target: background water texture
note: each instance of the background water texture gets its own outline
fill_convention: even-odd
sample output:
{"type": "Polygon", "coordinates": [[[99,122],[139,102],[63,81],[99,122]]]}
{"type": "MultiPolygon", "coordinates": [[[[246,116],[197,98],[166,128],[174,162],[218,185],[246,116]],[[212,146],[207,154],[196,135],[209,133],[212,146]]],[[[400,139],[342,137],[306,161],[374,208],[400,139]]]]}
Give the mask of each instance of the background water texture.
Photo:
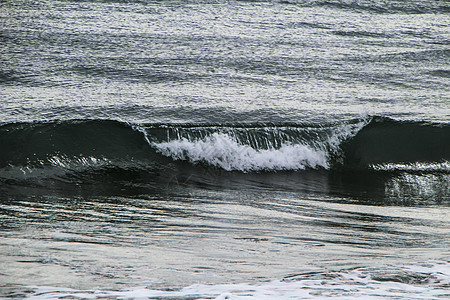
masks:
{"type": "Polygon", "coordinates": [[[130,298],[210,299],[365,298],[433,299],[450,296],[450,69],[450,5],[448,1],[344,0],[240,1],[0,0],[0,297],[41,299],[130,298]]]}

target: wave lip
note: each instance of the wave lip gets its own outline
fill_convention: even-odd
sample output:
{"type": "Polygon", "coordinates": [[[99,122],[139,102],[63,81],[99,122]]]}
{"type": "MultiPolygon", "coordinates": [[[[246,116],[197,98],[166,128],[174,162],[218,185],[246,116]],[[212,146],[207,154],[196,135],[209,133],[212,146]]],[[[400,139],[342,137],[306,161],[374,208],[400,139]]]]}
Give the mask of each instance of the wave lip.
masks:
{"type": "Polygon", "coordinates": [[[284,143],[280,148],[259,149],[255,149],[247,145],[240,144],[227,134],[221,133],[214,133],[204,138],[191,141],[186,138],[179,139],[166,142],[153,144],[163,155],[171,157],[176,160],[188,160],[194,163],[204,162],[217,167],[220,167],[228,171],[233,171],[235,170],[245,172],[253,171],[272,170],[276,171],[283,170],[303,170],[307,168],[320,168],[329,169],[329,165],[326,152],[322,150],[317,150],[305,145],[299,144],[284,143]]]}

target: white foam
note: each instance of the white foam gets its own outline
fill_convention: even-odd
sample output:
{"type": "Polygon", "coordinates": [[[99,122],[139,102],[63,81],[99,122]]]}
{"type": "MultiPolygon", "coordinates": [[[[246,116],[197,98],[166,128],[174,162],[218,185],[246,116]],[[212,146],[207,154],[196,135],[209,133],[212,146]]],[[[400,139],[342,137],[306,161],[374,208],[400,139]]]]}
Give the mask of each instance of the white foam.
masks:
{"type": "Polygon", "coordinates": [[[314,169],[319,167],[327,169],[329,167],[327,159],[327,152],[323,150],[317,150],[305,145],[284,143],[279,149],[255,149],[247,145],[240,144],[227,134],[223,133],[214,133],[204,138],[193,141],[183,138],[166,142],[153,144],[161,153],[176,160],[187,160],[194,163],[203,162],[215,166],[220,167],[228,171],[237,170],[246,172],[250,171],[273,170],[302,170],[308,168],[314,169]]]}
{"type": "MultiPolygon", "coordinates": [[[[245,172],[266,170],[270,171],[316,169],[320,168],[329,169],[331,156],[335,159],[339,157],[341,142],[355,135],[369,122],[371,118],[367,118],[355,123],[346,123],[331,126],[331,132],[308,145],[295,142],[281,142],[280,147],[269,147],[269,149],[255,149],[249,145],[240,143],[234,135],[227,132],[216,132],[200,139],[182,137],[164,142],[152,142],[143,128],[136,129],[143,132],[148,143],[164,155],[177,160],[185,160],[195,163],[204,163],[222,168],[229,171],[237,170],[245,172]]],[[[328,132],[325,126],[323,133],[328,132]]]]}
{"type": "Polygon", "coordinates": [[[423,172],[450,172],[450,161],[443,161],[441,162],[426,162],[404,163],[395,163],[375,164],[370,166],[373,170],[378,171],[400,171],[423,172]]]}
{"type": "Polygon", "coordinates": [[[27,299],[48,299],[71,298],[99,299],[104,297],[119,299],[145,299],[158,297],[163,298],[171,298],[218,299],[350,299],[432,299],[450,297],[448,286],[450,282],[450,262],[435,261],[424,264],[412,264],[408,266],[378,270],[370,268],[363,268],[325,273],[311,273],[295,276],[289,279],[278,280],[256,284],[224,284],[212,285],[196,284],[177,291],[164,291],[148,289],[144,287],[137,287],[119,291],[95,290],[79,290],[49,287],[30,287],[36,290],[33,294],[29,295],[27,299]],[[381,279],[379,272],[393,275],[388,275],[381,279]],[[399,276],[404,276],[399,281],[399,276]]]}

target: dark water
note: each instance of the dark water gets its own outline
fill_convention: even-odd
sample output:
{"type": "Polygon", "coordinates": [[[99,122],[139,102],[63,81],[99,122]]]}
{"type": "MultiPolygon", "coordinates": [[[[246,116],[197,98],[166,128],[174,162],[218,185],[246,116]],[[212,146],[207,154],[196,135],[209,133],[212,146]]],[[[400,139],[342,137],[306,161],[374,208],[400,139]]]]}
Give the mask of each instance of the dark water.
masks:
{"type": "Polygon", "coordinates": [[[450,282],[450,160],[449,3],[445,1],[304,1],[4,1],[0,2],[0,296],[23,298],[198,298],[265,299],[341,297],[428,299],[447,296],[450,282]]]}

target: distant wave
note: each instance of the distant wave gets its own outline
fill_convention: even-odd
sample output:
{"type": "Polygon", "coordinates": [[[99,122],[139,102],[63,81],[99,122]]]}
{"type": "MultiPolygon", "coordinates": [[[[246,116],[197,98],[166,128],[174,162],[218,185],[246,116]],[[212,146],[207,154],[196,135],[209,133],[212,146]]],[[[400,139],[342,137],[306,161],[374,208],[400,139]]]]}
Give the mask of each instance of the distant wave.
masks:
{"type": "Polygon", "coordinates": [[[331,124],[207,124],[201,125],[179,124],[129,124],[116,121],[102,120],[81,120],[3,124],[0,128],[0,177],[6,178],[15,170],[22,173],[32,169],[47,169],[55,168],[73,170],[113,167],[118,168],[142,168],[146,170],[171,162],[178,161],[232,171],[251,172],[291,170],[295,171],[308,170],[367,170],[387,172],[397,171],[420,172],[432,171],[449,172],[450,150],[450,125],[419,122],[402,122],[380,117],[374,117],[331,124]]]}
{"type": "Polygon", "coordinates": [[[312,6],[327,7],[339,9],[362,11],[366,11],[374,13],[407,13],[414,14],[438,12],[448,12],[450,7],[440,0],[434,1],[358,1],[327,0],[315,0],[311,1],[301,0],[283,0],[277,2],[300,5],[301,6],[312,6]]]}

